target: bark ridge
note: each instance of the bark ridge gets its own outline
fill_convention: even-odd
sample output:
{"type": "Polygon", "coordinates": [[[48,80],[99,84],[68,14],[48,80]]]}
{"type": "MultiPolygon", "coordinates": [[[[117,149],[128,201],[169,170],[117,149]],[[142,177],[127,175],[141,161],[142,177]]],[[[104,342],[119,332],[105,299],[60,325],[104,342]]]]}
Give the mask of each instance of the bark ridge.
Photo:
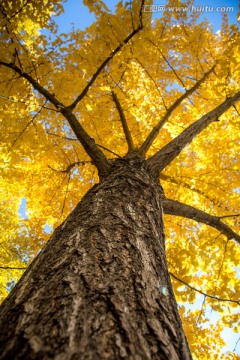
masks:
{"type": "Polygon", "coordinates": [[[54,359],[58,360],[87,359],[146,359],[185,360],[192,359],[182,327],[168,272],[165,253],[161,203],[164,197],[161,186],[148,172],[145,162],[139,159],[120,159],[115,162],[107,179],[90,190],[63,224],[56,230],[44,249],[35,260],[2,306],[0,320],[2,331],[0,337],[0,359],[54,359]]]}

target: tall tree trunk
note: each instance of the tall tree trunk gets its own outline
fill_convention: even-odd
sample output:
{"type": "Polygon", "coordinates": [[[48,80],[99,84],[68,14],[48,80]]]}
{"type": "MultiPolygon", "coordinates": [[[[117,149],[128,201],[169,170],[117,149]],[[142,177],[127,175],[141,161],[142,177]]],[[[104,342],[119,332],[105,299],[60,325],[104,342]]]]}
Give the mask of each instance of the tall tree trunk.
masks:
{"type": "Polygon", "coordinates": [[[89,191],[62,225],[58,227],[43,250],[34,261],[1,307],[0,320],[0,359],[54,359],[58,360],[79,359],[145,359],[187,360],[192,359],[182,327],[170,281],[165,255],[164,236],[161,204],[163,197],[162,189],[158,181],[151,176],[144,161],[135,158],[117,160],[108,177],[89,191]]]}

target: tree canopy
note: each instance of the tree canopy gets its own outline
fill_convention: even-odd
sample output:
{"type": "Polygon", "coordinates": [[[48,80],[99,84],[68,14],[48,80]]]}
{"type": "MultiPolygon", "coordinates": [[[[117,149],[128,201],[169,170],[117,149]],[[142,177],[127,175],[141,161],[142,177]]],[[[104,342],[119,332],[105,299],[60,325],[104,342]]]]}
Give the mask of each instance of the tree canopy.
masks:
{"type": "MultiPolygon", "coordinates": [[[[0,7],[1,36],[0,41],[0,103],[2,114],[0,125],[0,152],[1,160],[0,291],[2,300],[27,266],[43,247],[49,236],[46,226],[53,228],[60,224],[92,185],[103,177],[111,161],[135,151],[159,172],[166,199],[163,206],[165,224],[167,257],[173,285],[185,331],[194,356],[203,359],[238,359],[234,352],[219,356],[224,340],[221,336],[222,328],[229,327],[239,333],[239,315],[238,311],[240,286],[239,271],[240,246],[239,225],[239,158],[236,153],[239,148],[240,90],[240,37],[237,25],[228,25],[227,15],[223,14],[222,29],[215,34],[208,20],[200,20],[197,12],[165,11],[152,22],[151,12],[144,11],[144,6],[151,3],[137,0],[118,3],[113,14],[102,1],[85,0],[84,4],[95,14],[96,21],[84,31],[75,28],[69,33],[59,34],[51,15],[61,14],[64,5],[60,1],[20,0],[12,2],[2,0],[0,7]],[[215,325],[208,325],[212,310],[220,315],[215,325]],[[19,216],[19,207],[24,198],[27,216],[19,216]],[[199,307],[191,306],[200,297],[202,302],[199,307]],[[164,168],[159,166],[158,158],[164,159],[164,168]],[[40,31],[45,27],[51,35],[45,35],[40,31]]],[[[192,1],[168,3],[175,6],[190,6],[192,1]]]]}

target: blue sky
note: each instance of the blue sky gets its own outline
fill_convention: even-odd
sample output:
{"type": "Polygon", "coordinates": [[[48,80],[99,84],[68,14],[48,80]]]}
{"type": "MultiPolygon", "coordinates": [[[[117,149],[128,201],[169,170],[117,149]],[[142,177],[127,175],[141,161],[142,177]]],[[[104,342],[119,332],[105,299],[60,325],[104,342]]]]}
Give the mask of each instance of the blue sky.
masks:
{"type": "MultiPolygon", "coordinates": [[[[70,31],[72,27],[72,23],[74,23],[76,28],[84,29],[91,24],[94,20],[94,15],[89,13],[88,9],[83,4],[81,0],[67,0],[65,4],[64,3],[65,13],[56,18],[59,28],[59,33],[63,32],[70,31]]],[[[206,0],[200,0],[196,1],[194,6],[200,6],[201,12],[201,19],[206,18],[213,24],[214,31],[219,30],[221,25],[221,11],[203,11],[206,6],[213,7],[215,10],[219,7],[233,7],[235,11],[229,11],[228,14],[229,19],[229,23],[237,23],[238,4],[238,0],[211,0],[210,2],[206,0]]],[[[108,7],[111,11],[114,11],[115,5],[119,1],[107,0],[105,2],[108,7]]],[[[168,2],[165,0],[154,0],[154,5],[164,5],[168,2]]],[[[161,12],[157,12],[153,14],[153,18],[161,16],[161,12]]]]}

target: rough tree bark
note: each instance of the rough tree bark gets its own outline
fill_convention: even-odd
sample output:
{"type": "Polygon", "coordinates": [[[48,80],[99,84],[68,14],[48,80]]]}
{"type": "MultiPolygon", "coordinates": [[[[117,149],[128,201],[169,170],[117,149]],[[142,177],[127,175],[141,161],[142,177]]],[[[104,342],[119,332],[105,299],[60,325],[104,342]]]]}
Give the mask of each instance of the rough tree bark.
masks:
{"type": "Polygon", "coordinates": [[[169,277],[165,253],[162,207],[163,193],[158,179],[150,174],[146,161],[137,158],[116,160],[105,179],[89,191],[62,225],[58,227],[43,250],[33,262],[1,307],[0,320],[0,359],[54,359],[58,360],[79,359],[148,359],[185,360],[192,359],[186,339],[183,331],[169,277]]]}

